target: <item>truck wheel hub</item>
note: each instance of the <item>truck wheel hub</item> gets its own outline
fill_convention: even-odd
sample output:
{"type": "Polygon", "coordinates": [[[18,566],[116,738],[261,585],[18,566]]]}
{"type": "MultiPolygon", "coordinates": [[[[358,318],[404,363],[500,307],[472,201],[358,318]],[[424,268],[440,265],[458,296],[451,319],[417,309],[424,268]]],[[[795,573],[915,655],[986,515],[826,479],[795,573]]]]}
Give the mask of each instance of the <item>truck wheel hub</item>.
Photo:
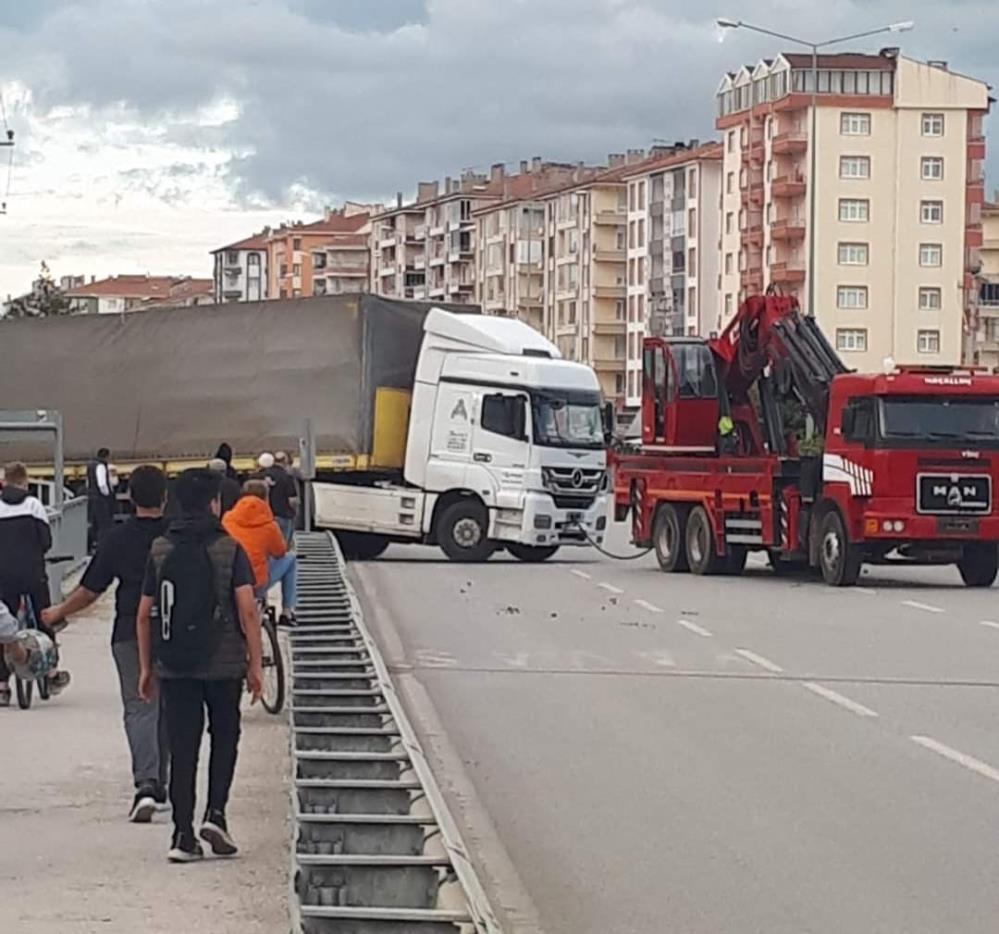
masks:
{"type": "Polygon", "coordinates": [[[473,518],[461,518],[454,526],[453,531],[453,536],[456,543],[463,548],[471,548],[476,546],[480,541],[482,537],[481,525],[473,518]]]}
{"type": "Polygon", "coordinates": [[[840,544],[838,537],[834,532],[829,532],[824,536],[823,545],[824,555],[828,564],[835,564],[839,559],[841,551],[840,544]]]}

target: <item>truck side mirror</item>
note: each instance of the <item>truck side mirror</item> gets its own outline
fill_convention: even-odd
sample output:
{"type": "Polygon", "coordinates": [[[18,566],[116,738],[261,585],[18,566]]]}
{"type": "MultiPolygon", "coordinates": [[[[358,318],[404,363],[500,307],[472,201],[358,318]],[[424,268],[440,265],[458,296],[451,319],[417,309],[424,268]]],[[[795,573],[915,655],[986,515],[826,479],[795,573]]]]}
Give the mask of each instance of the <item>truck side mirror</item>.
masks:
{"type": "Polygon", "coordinates": [[[610,445],[613,440],[615,432],[615,411],[613,402],[605,402],[602,411],[603,429],[605,444],[610,445]]]}

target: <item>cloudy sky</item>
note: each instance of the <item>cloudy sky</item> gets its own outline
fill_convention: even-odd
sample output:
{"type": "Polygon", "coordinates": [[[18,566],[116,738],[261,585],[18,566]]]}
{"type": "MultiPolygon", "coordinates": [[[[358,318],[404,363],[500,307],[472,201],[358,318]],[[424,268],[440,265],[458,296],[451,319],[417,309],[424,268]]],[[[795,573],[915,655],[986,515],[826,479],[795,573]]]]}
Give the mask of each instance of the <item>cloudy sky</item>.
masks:
{"type": "MultiPolygon", "coordinates": [[[[284,218],[313,216],[324,205],[345,199],[384,200],[400,190],[410,197],[418,180],[537,155],[560,160],[600,160],[608,152],[649,145],[655,139],[709,138],[713,132],[713,93],[722,71],[776,52],[781,44],[740,30],[720,41],[712,18],[726,13],[819,41],[904,19],[916,20],[914,32],[855,45],[869,51],[898,40],[909,56],[948,60],[953,68],[999,85],[999,4],[948,0],[740,0],[730,6],[665,0],[39,0],[0,0],[0,82],[8,126],[17,133],[6,215],[0,217],[0,297],[25,289],[43,258],[57,275],[138,272],[210,274],[208,250],[284,218]]],[[[7,189],[6,152],[0,149],[0,201],[7,189]]],[[[989,186],[999,185],[999,158],[989,159],[989,186]]]]}

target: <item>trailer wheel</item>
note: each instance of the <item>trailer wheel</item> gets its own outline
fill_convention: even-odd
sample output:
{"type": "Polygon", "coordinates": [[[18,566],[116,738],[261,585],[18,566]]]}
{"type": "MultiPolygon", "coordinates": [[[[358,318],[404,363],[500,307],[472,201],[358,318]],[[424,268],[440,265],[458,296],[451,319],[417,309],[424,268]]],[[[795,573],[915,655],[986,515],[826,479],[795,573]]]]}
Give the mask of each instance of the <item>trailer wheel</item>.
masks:
{"type": "Polygon", "coordinates": [[[487,561],[496,549],[496,545],[488,539],[488,515],[486,509],[476,499],[464,498],[453,503],[444,509],[439,518],[437,528],[437,539],[442,550],[448,558],[454,561],[469,563],[487,561]]]}
{"type": "Polygon", "coordinates": [[[685,540],[687,557],[691,571],[696,574],[705,575],[718,573],[723,568],[723,559],[718,556],[715,549],[714,537],[708,516],[703,507],[697,506],[691,512],[687,520],[685,540]]]}
{"type": "Polygon", "coordinates": [[[728,545],[728,551],[724,560],[724,573],[730,575],[736,576],[740,575],[744,572],[748,556],[748,549],[743,545],[728,545]]]}
{"type": "Polygon", "coordinates": [[[378,557],[386,550],[390,543],[387,537],[372,533],[350,532],[337,532],[336,537],[347,560],[372,560],[378,557]]]}
{"type": "Polygon", "coordinates": [[[676,507],[669,503],[661,503],[657,509],[653,525],[653,542],[659,566],[663,572],[685,572],[689,570],[685,540],[685,517],[676,507]]]}
{"type": "Polygon", "coordinates": [[[999,552],[995,545],[979,544],[965,545],[961,559],[956,563],[962,579],[967,586],[984,588],[992,585],[999,571],[999,552]]]}
{"type": "Polygon", "coordinates": [[[832,508],[822,519],[820,530],[819,553],[819,565],[825,584],[838,587],[854,585],[858,580],[862,564],[862,553],[858,547],[850,543],[844,522],[838,510],[832,508]]]}
{"type": "Polygon", "coordinates": [[[539,563],[547,560],[556,554],[560,546],[534,546],[515,543],[509,543],[505,547],[511,555],[522,562],[529,563],[539,563]]]}

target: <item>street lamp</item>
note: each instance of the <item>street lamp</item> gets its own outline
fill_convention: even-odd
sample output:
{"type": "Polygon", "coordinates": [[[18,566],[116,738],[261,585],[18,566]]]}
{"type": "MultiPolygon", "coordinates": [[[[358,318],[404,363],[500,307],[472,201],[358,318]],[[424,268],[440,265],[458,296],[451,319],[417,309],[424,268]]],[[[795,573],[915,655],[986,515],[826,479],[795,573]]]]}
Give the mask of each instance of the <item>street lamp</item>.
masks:
{"type": "Polygon", "coordinates": [[[817,177],[817,107],[818,53],[822,48],[885,33],[902,33],[914,28],[914,21],[897,22],[873,29],[819,42],[813,42],[727,17],[719,17],[715,23],[721,29],[744,29],[791,42],[811,49],[812,55],[811,84],[810,153],[809,184],[809,218],[808,315],[815,315],[816,201],[817,177]]]}

